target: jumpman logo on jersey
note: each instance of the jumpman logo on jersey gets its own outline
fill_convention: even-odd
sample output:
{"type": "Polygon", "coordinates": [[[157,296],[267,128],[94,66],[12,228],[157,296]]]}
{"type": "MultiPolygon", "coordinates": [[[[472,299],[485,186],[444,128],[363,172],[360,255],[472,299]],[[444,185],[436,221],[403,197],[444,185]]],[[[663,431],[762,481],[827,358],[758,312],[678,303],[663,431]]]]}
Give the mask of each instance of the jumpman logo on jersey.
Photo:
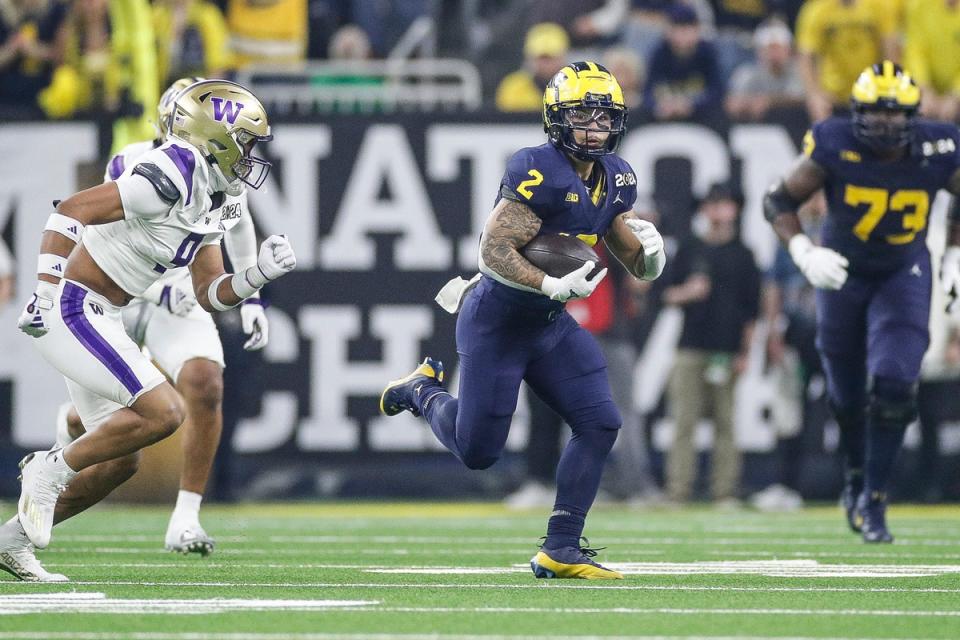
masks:
{"type": "Polygon", "coordinates": [[[916,277],[921,277],[922,275],[922,271],[919,265],[920,264],[914,264],[910,271],[911,275],[912,275],[916,277]]]}
{"type": "Polygon", "coordinates": [[[619,203],[624,203],[621,192],[617,192],[616,196],[614,200],[614,204],[619,203]]]}

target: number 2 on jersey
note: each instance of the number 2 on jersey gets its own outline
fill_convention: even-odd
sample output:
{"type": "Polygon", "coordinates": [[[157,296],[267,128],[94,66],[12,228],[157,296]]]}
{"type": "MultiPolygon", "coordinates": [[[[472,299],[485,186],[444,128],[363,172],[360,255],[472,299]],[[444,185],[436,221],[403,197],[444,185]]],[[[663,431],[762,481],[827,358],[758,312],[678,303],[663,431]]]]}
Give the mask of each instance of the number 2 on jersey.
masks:
{"type": "Polygon", "coordinates": [[[527,174],[531,176],[531,179],[523,181],[517,186],[517,192],[524,196],[529,200],[533,197],[533,193],[530,191],[529,187],[540,185],[543,181],[544,177],[540,172],[535,169],[530,169],[527,174]]]}
{"type": "Polygon", "coordinates": [[[929,208],[929,196],[925,191],[905,189],[890,193],[887,189],[846,185],[844,193],[844,202],[851,206],[867,205],[867,210],[853,228],[853,232],[861,241],[866,242],[885,214],[889,211],[902,212],[904,233],[886,235],[887,243],[898,245],[910,243],[926,225],[929,208]]]}

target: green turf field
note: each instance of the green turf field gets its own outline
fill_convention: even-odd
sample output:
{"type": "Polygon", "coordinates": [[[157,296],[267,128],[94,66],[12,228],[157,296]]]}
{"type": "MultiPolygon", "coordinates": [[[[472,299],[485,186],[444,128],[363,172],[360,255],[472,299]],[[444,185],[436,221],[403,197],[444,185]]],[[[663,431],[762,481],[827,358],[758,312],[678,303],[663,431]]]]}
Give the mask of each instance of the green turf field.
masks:
{"type": "Polygon", "coordinates": [[[293,638],[300,640],[473,637],[526,638],[605,636],[631,637],[960,638],[960,507],[892,507],[890,517],[897,544],[867,547],[846,530],[838,508],[818,508],[787,515],[713,511],[707,508],[673,511],[598,508],[591,514],[586,532],[595,545],[609,547],[597,558],[627,573],[624,582],[535,581],[526,564],[545,525],[545,512],[513,513],[491,504],[365,504],[216,505],[205,509],[204,525],[218,540],[217,552],[208,558],[176,556],[161,550],[168,509],[100,507],[55,529],[51,547],[39,555],[49,569],[67,574],[75,581],[64,585],[18,583],[0,572],[0,640],[18,638],[230,640],[293,638]]]}

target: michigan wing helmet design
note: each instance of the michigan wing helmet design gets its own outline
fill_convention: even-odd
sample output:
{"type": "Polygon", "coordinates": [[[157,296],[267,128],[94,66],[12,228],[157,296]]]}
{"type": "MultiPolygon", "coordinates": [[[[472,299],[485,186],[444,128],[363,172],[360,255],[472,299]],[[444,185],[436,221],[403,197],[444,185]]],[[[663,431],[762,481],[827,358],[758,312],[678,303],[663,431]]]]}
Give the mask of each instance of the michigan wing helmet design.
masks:
{"type": "Polygon", "coordinates": [[[551,142],[582,160],[593,160],[600,156],[612,153],[616,150],[626,130],[627,112],[621,87],[612,74],[603,66],[594,62],[587,61],[573,63],[562,68],[549,82],[543,97],[543,116],[544,128],[551,142]],[[577,144],[574,137],[574,130],[589,130],[592,125],[610,133],[604,145],[594,148],[577,144]]]}
{"type": "Polygon", "coordinates": [[[165,140],[169,132],[169,120],[172,113],[175,100],[178,94],[184,89],[193,84],[204,80],[204,78],[198,77],[183,77],[173,82],[162,94],[157,106],[155,126],[157,130],[157,138],[162,141],[165,140]]]}
{"type": "Polygon", "coordinates": [[[920,90],[909,74],[898,65],[888,60],[884,60],[865,69],[859,76],[852,88],[851,101],[854,134],[864,143],[875,149],[886,149],[899,147],[910,143],[913,130],[913,123],[918,112],[920,103],[920,90]],[[876,121],[869,115],[880,111],[903,113],[906,117],[904,122],[876,121]]]}
{"type": "Polygon", "coordinates": [[[191,85],[177,94],[169,121],[169,134],[195,146],[230,186],[238,186],[238,181],[255,188],[263,185],[272,163],[252,155],[254,144],[272,139],[270,127],[264,107],[252,92],[241,85],[223,80],[206,80],[191,85]]]}

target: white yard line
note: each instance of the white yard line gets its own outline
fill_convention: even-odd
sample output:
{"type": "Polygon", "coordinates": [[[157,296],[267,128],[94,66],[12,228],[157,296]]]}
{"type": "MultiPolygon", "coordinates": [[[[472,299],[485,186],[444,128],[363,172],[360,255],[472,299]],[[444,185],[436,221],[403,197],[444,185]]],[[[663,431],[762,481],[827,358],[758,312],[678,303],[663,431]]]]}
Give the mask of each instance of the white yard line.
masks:
{"type": "MultiPolygon", "coordinates": [[[[0,631],[0,640],[36,640],[41,637],[50,640],[456,640],[516,640],[520,638],[527,640],[688,640],[691,636],[625,635],[611,636],[557,635],[493,635],[439,634],[335,633],[294,633],[180,632],[68,632],[58,631],[8,632],[0,631]]],[[[710,640],[824,640],[820,637],[798,637],[740,635],[736,636],[710,636],[710,640]]],[[[848,640],[926,640],[922,638],[869,638],[861,637],[848,640]]]]}
{"type": "Polygon", "coordinates": [[[243,611],[307,611],[328,610],[334,608],[348,608],[352,610],[378,604],[377,600],[333,600],[222,598],[198,599],[157,599],[113,598],[101,593],[82,592],[72,593],[18,594],[0,596],[0,616],[45,613],[60,615],[75,613],[85,614],[96,613],[109,613],[183,615],[199,615],[243,611]]]}
{"type": "MultiPolygon", "coordinates": [[[[540,590],[550,589],[573,590],[667,591],[744,592],[776,593],[781,592],[814,593],[827,592],[850,593],[942,593],[947,594],[960,593],[960,588],[836,587],[740,587],[720,585],[629,585],[609,583],[603,585],[562,582],[533,582],[529,584],[507,584],[485,583],[481,584],[459,583],[378,583],[320,582],[263,583],[196,581],[187,582],[179,581],[162,582],[152,581],[71,581],[63,586],[133,586],[156,587],[240,588],[317,589],[409,589],[413,586],[419,590],[442,589],[469,590],[473,589],[540,590]]],[[[17,587],[51,588],[51,583],[30,583],[6,582],[17,587]]]]}

